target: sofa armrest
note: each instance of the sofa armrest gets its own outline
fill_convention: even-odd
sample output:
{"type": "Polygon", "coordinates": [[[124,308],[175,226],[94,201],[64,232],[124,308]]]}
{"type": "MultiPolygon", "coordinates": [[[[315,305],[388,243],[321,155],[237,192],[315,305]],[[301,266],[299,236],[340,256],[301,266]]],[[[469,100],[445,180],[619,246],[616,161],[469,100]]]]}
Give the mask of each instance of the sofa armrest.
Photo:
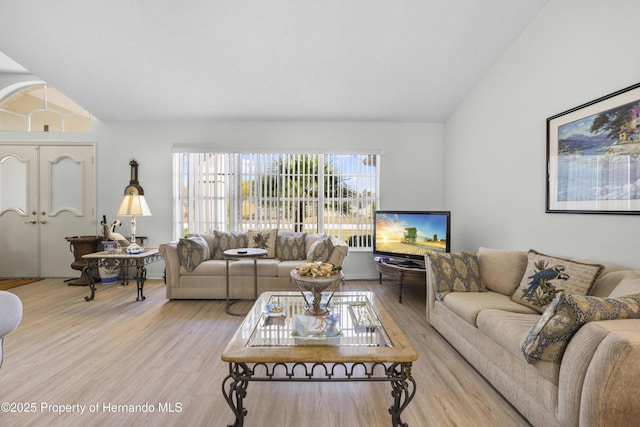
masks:
{"type": "MultiPolygon", "coordinates": [[[[348,245],[343,240],[333,236],[329,236],[334,248],[327,262],[332,264],[335,266],[342,266],[344,259],[348,254],[348,245]]],[[[312,246],[317,240],[327,235],[323,234],[319,234],[307,233],[306,238],[306,247],[307,253],[305,259],[307,259],[312,246]]]]}
{"type": "Polygon", "coordinates": [[[159,246],[159,252],[164,260],[165,268],[166,294],[170,300],[172,286],[179,284],[180,278],[180,269],[181,263],[178,254],[177,245],[177,241],[164,243],[159,246]]]}
{"type": "Polygon", "coordinates": [[[582,426],[601,425],[633,425],[640,417],[640,407],[638,399],[640,392],[640,319],[626,319],[591,322],[586,324],[572,337],[563,357],[560,370],[558,397],[558,420],[564,425],[578,425],[582,426]]]}
{"type": "Polygon", "coordinates": [[[342,266],[344,260],[348,254],[348,245],[342,240],[338,238],[331,236],[332,244],[333,242],[334,247],[333,251],[328,261],[330,263],[336,266],[342,266]]]}
{"type": "Polygon", "coordinates": [[[436,299],[435,295],[436,295],[434,287],[435,285],[429,257],[426,254],[424,258],[425,263],[426,285],[426,317],[428,322],[431,323],[430,318],[430,314],[434,307],[436,299]]]}

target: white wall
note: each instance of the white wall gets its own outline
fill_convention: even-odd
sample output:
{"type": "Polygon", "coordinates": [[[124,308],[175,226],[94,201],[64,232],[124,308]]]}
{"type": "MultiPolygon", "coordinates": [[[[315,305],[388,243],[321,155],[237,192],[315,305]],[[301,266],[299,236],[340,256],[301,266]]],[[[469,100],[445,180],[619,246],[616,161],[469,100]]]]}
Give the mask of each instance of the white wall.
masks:
{"type": "MultiPolygon", "coordinates": [[[[381,160],[380,207],[387,209],[444,209],[444,195],[442,186],[443,166],[443,124],[389,123],[297,122],[102,122],[93,119],[91,134],[0,133],[0,141],[95,141],[97,146],[97,224],[105,213],[109,222],[114,220],[124,189],[130,179],[129,161],[134,157],[139,164],[139,180],[154,216],[137,218],[137,234],[149,236],[147,244],[157,245],[172,238],[172,180],[170,147],[175,143],[200,143],[218,147],[283,148],[313,147],[382,149],[384,153],[381,160]]],[[[345,262],[345,274],[348,279],[369,278],[377,277],[371,252],[360,253],[351,251],[345,262]]],[[[158,277],[162,276],[162,266],[157,263],[149,266],[149,276],[158,277]]],[[[122,218],[121,234],[128,235],[130,226],[126,219],[122,218]]],[[[66,251],[69,244],[61,241],[62,246],[66,251]]]]}
{"type": "Polygon", "coordinates": [[[445,196],[447,207],[452,210],[453,250],[475,250],[480,246],[526,250],[533,248],[547,253],[604,260],[636,268],[640,267],[640,217],[633,215],[609,215],[545,214],[546,118],[640,82],[640,56],[637,51],[637,33],[640,4],[639,0],[550,0],[542,11],[453,114],[445,124],[445,196]]]}

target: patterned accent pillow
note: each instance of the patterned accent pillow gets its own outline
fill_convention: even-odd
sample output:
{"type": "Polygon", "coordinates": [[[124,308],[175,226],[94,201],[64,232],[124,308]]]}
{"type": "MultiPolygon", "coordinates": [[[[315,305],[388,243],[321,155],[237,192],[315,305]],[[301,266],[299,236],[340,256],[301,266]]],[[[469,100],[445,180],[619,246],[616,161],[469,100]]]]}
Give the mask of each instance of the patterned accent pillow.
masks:
{"type": "Polygon", "coordinates": [[[293,232],[285,232],[279,231],[276,240],[276,257],[283,261],[290,260],[305,260],[307,255],[306,250],[306,232],[295,233],[293,232]]]}
{"type": "Polygon", "coordinates": [[[276,254],[276,239],[278,231],[277,229],[267,230],[269,231],[253,230],[249,230],[247,234],[248,234],[248,247],[252,248],[256,248],[263,249],[267,250],[267,258],[274,258],[276,254]]]}
{"type": "Polygon", "coordinates": [[[528,363],[533,363],[539,360],[549,361],[559,363],[572,336],[585,324],[592,321],[640,318],[640,294],[618,298],[603,298],[590,296],[574,295],[561,291],[549,305],[541,317],[533,326],[524,340],[521,349],[528,363]]]}
{"type": "Polygon", "coordinates": [[[214,253],[210,255],[212,259],[224,259],[223,252],[229,249],[245,248],[248,247],[248,236],[247,232],[225,232],[214,230],[216,241],[214,253]]]}
{"type": "Polygon", "coordinates": [[[329,258],[330,258],[334,248],[334,246],[330,236],[324,236],[314,242],[309,250],[307,257],[307,262],[328,262],[329,258]]]}
{"type": "Polygon", "coordinates": [[[178,249],[178,254],[181,264],[190,272],[194,270],[200,263],[210,258],[210,252],[209,245],[202,236],[197,235],[186,238],[179,239],[177,247],[178,249]]]}
{"type": "Polygon", "coordinates": [[[473,252],[447,253],[437,253],[429,252],[427,255],[429,261],[435,284],[436,298],[442,301],[447,294],[451,292],[487,292],[480,278],[477,254],[473,252]]]}
{"type": "Polygon", "coordinates": [[[564,290],[575,295],[587,295],[603,268],[601,264],[589,264],[542,254],[534,250],[529,250],[527,267],[518,288],[511,297],[513,301],[529,307],[542,313],[559,292],[564,290]]]}

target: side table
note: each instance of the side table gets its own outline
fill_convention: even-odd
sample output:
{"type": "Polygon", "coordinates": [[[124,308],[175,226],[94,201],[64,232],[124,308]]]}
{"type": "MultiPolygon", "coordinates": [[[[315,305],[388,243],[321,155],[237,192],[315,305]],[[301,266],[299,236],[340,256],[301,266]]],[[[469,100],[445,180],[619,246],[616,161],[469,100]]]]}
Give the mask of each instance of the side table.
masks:
{"type": "Polygon", "coordinates": [[[414,267],[405,267],[380,261],[381,262],[376,262],[376,268],[379,274],[379,283],[382,284],[382,279],[383,275],[388,276],[397,280],[399,289],[399,303],[402,303],[402,295],[403,285],[406,283],[411,283],[420,284],[426,286],[426,271],[424,268],[414,267]]]}
{"type": "Polygon", "coordinates": [[[230,301],[230,283],[229,260],[236,260],[244,258],[252,258],[254,266],[254,299],[257,299],[258,295],[257,274],[257,259],[267,255],[267,250],[256,248],[239,248],[235,249],[230,249],[223,252],[226,260],[226,300],[225,313],[233,315],[245,315],[233,313],[230,310],[231,305],[238,301],[230,301]]]}
{"type": "MultiPolygon", "coordinates": [[[[143,287],[146,280],[147,270],[146,265],[161,259],[158,248],[145,248],[143,252],[136,254],[129,254],[125,252],[102,251],[82,256],[89,261],[86,269],[90,271],[97,268],[98,260],[103,259],[116,259],[120,261],[121,267],[126,271],[131,267],[135,267],[135,271],[134,276],[136,280],[137,288],[137,296],[136,301],[144,300],[143,287]]],[[[85,297],[85,301],[92,301],[95,296],[95,282],[89,274],[91,278],[89,282],[91,292],[90,296],[85,297]]],[[[128,285],[128,277],[123,278],[123,285],[128,285]]]]}

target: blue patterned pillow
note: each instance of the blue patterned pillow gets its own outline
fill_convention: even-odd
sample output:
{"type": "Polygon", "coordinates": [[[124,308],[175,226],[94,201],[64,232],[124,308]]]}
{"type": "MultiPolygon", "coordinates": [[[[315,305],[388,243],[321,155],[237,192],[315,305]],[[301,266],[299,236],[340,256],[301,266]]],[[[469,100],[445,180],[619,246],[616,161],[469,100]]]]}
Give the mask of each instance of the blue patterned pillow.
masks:
{"type": "Polygon", "coordinates": [[[590,264],[543,254],[531,249],[528,253],[528,264],[519,286],[511,297],[513,301],[531,308],[543,314],[548,305],[561,290],[574,295],[588,295],[590,290],[603,268],[601,264],[590,264]]]}
{"type": "Polygon", "coordinates": [[[202,236],[198,235],[180,239],[177,246],[178,250],[178,254],[181,264],[190,272],[194,270],[200,263],[210,258],[209,245],[202,236]]]}

